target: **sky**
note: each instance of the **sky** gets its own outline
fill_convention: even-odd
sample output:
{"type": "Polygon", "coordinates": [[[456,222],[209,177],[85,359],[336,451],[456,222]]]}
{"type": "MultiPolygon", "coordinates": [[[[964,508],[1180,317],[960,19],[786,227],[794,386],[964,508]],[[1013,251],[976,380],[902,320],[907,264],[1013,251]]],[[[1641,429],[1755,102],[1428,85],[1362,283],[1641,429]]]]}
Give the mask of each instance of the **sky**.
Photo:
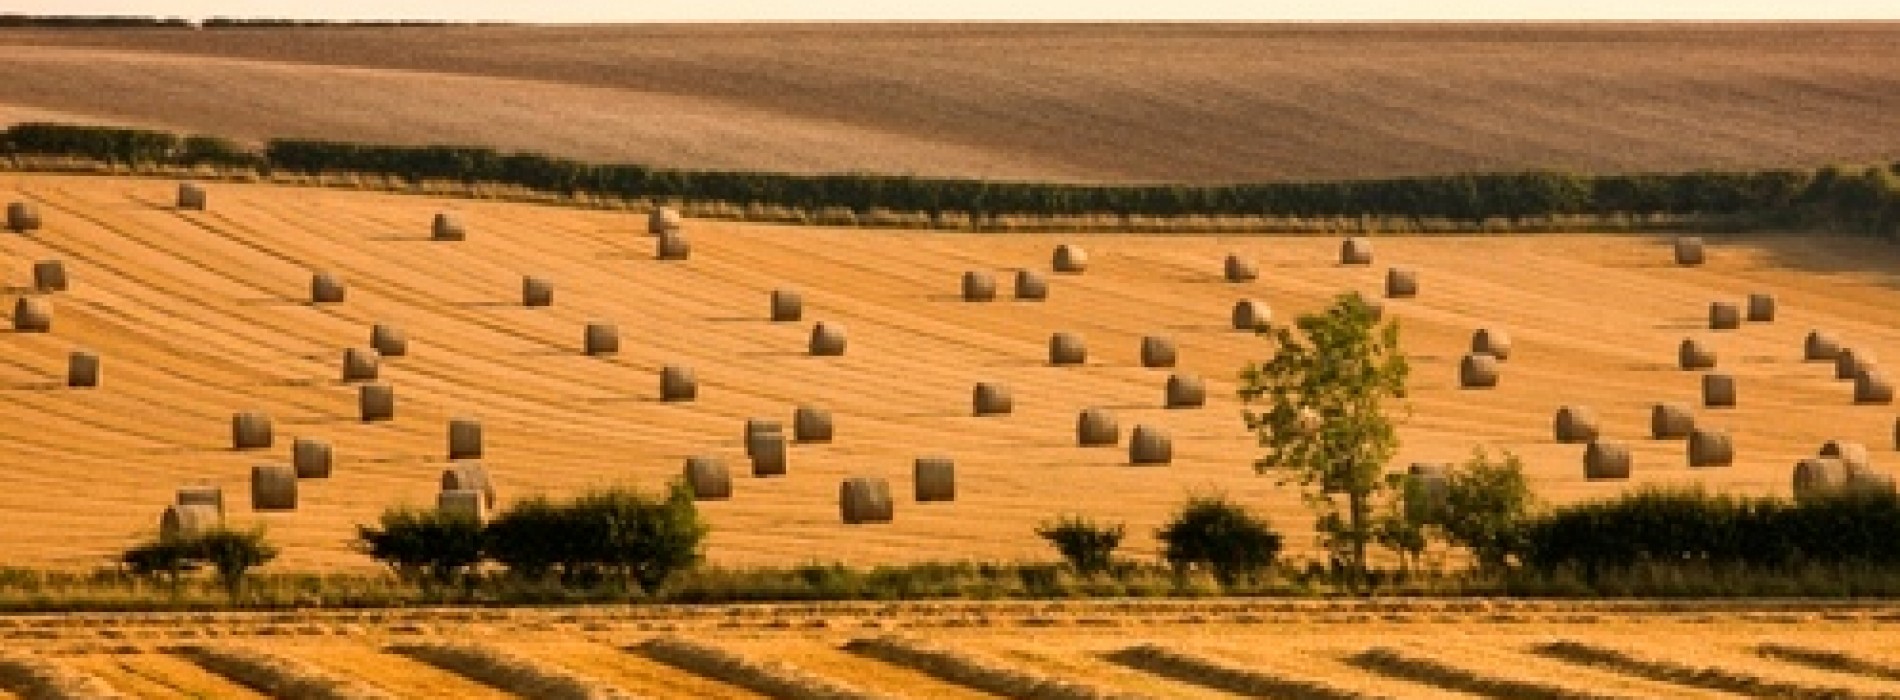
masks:
{"type": "Polygon", "coordinates": [[[563,23],[717,21],[928,21],[932,20],[1217,21],[1749,20],[1813,20],[1900,19],[1900,0],[1252,0],[963,0],[932,2],[897,0],[550,0],[543,2],[484,0],[105,0],[0,0],[0,13],[156,15],[195,18],[218,16],[317,19],[426,19],[514,21],[563,23]]]}

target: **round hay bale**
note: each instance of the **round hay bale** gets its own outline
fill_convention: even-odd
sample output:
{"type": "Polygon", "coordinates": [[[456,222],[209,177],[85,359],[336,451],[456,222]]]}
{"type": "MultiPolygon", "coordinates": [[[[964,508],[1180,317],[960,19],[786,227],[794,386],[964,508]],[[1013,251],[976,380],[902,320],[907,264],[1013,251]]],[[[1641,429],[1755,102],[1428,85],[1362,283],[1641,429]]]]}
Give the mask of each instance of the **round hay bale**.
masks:
{"type": "Polygon", "coordinates": [[[661,401],[666,402],[690,402],[695,400],[697,395],[697,382],[693,369],[680,365],[669,364],[663,367],[661,375],[661,401]]]}
{"type": "Polygon", "coordinates": [[[323,304],[344,303],[346,294],[346,285],[341,279],[332,273],[326,272],[313,274],[310,287],[310,298],[312,304],[323,304]]]}
{"type": "Polygon", "coordinates": [[[1251,331],[1256,332],[1271,323],[1271,309],[1266,304],[1250,299],[1236,301],[1231,313],[1231,325],[1236,330],[1251,331]]]}
{"type": "Polygon", "coordinates": [[[405,356],[408,346],[405,332],[399,327],[393,324],[385,323],[378,323],[373,327],[370,344],[381,357],[398,357],[405,356]]]}
{"type": "Polygon", "coordinates": [[[1499,367],[1497,359],[1491,355],[1480,353],[1468,353],[1461,359],[1459,371],[1459,380],[1461,388],[1470,389],[1485,389],[1497,387],[1499,379],[1499,367]]]}
{"type": "Polygon", "coordinates": [[[1681,341],[1679,345],[1679,366],[1682,370],[1695,371],[1712,369],[1716,367],[1717,361],[1715,350],[1711,347],[1692,337],[1681,341]]]}
{"type": "Polygon", "coordinates": [[[1227,282],[1234,283],[1252,282],[1258,278],[1258,269],[1252,261],[1244,259],[1237,254],[1230,253],[1224,260],[1224,278],[1227,282]]]}
{"type": "Polygon", "coordinates": [[[879,478],[853,477],[844,480],[841,484],[839,497],[842,521],[846,524],[888,523],[894,519],[894,505],[887,480],[879,478]]]}
{"type": "Polygon", "coordinates": [[[1052,267],[1055,272],[1067,274],[1079,274],[1085,272],[1088,266],[1088,256],[1085,250],[1078,246],[1064,243],[1057,246],[1053,255],[1052,267]]]}
{"type": "Polygon", "coordinates": [[[753,455],[751,451],[752,445],[751,440],[754,435],[783,435],[783,428],[779,421],[767,419],[752,418],[747,420],[744,436],[749,456],[753,455]]]}
{"type": "Polygon", "coordinates": [[[41,229],[42,222],[37,205],[33,202],[17,201],[9,204],[7,210],[7,229],[22,234],[41,229]]]}
{"type": "Polygon", "coordinates": [[[234,450],[269,449],[273,444],[272,422],[269,416],[260,412],[241,412],[233,415],[231,423],[232,444],[234,450]]]}
{"type": "Polygon", "coordinates": [[[1008,388],[1003,384],[991,382],[982,382],[975,385],[973,392],[973,412],[975,416],[1009,415],[1013,408],[1012,398],[1008,388]]]}
{"type": "Polygon", "coordinates": [[[1856,404],[1871,405],[1884,405],[1892,403],[1894,394],[1893,386],[1877,368],[1866,367],[1861,369],[1855,381],[1854,398],[1856,404]]]}
{"type": "Polygon", "coordinates": [[[73,388],[95,388],[100,385],[102,377],[101,363],[100,358],[96,353],[84,350],[74,350],[69,355],[67,382],[67,386],[73,388]]]}
{"type": "Polygon", "coordinates": [[[1748,298],[1746,318],[1747,322],[1764,323],[1773,322],[1775,317],[1777,305],[1775,295],[1767,293],[1751,293],[1748,298]]]}
{"type": "Polygon", "coordinates": [[[675,230],[669,230],[659,234],[658,243],[656,247],[656,259],[664,261],[681,261],[689,259],[691,252],[691,246],[689,241],[682,232],[675,230]]]}
{"type": "Polygon", "coordinates": [[[1415,297],[1418,292],[1417,272],[1409,268],[1395,267],[1389,269],[1386,284],[1386,294],[1388,298],[1402,299],[1415,297]]]}
{"type": "Polygon", "coordinates": [[[1848,482],[1848,465],[1839,459],[1827,457],[1803,458],[1796,463],[1792,480],[1793,491],[1797,501],[1809,501],[1821,498],[1836,497],[1845,492],[1848,482]]]}
{"type": "Polygon", "coordinates": [[[1149,335],[1142,339],[1140,354],[1142,366],[1148,368],[1171,368],[1175,366],[1177,361],[1176,347],[1173,341],[1168,337],[1149,335]]]}
{"type": "Polygon", "coordinates": [[[1702,376],[1703,406],[1713,408],[1725,408],[1737,406],[1737,393],[1735,377],[1725,373],[1710,373],[1702,376]]]}
{"type": "Polygon", "coordinates": [[[617,326],[611,323],[601,322],[591,322],[586,325],[584,336],[584,353],[589,356],[611,356],[617,354],[620,346],[617,326]]]}
{"type": "Polygon", "coordinates": [[[362,422],[373,422],[394,420],[397,403],[392,385],[372,383],[359,385],[359,417],[362,422]]]}
{"type": "Polygon", "coordinates": [[[1740,328],[1742,315],[1739,307],[1735,302],[1718,301],[1709,303],[1709,328],[1715,330],[1732,330],[1740,328]]]}
{"type": "Polygon", "coordinates": [[[379,377],[381,354],[374,347],[358,348],[354,347],[345,349],[343,360],[342,381],[349,383],[367,381],[374,381],[379,377]]]}
{"type": "Polygon", "coordinates": [[[1080,365],[1085,364],[1087,356],[1085,341],[1078,335],[1066,332],[1056,332],[1050,338],[1048,348],[1049,364],[1058,366],[1067,365],[1080,365]]]}
{"type": "Polygon", "coordinates": [[[488,508],[492,508],[496,505],[497,497],[496,489],[490,474],[483,464],[473,461],[459,461],[444,469],[440,479],[440,490],[444,492],[455,491],[474,491],[483,494],[483,505],[488,508]]]}
{"type": "Polygon", "coordinates": [[[222,525],[223,513],[219,507],[208,505],[171,505],[166,508],[160,519],[159,533],[162,540],[174,540],[192,536],[218,528],[222,525]]]}
{"type": "Polygon", "coordinates": [[[1042,301],[1047,299],[1048,293],[1048,285],[1046,280],[1041,276],[1033,271],[1025,269],[1017,271],[1014,282],[1014,298],[1018,300],[1031,301],[1042,301]]]}
{"type": "Polygon", "coordinates": [[[846,329],[843,325],[833,322],[820,321],[811,330],[808,345],[808,353],[813,356],[841,356],[845,353],[847,344],[846,329]]]}
{"type": "Polygon", "coordinates": [[[800,443],[830,443],[834,436],[834,423],[830,412],[817,406],[803,405],[794,410],[793,429],[794,439],[800,443]]]}
{"type": "Polygon", "coordinates": [[[1900,450],[1900,418],[1896,418],[1894,425],[1894,444],[1896,450],[1900,450]]]}
{"type": "Polygon", "coordinates": [[[293,469],[297,477],[301,479],[330,478],[333,466],[333,451],[330,442],[312,438],[296,438],[293,442],[292,457],[293,469]]]}
{"type": "Polygon", "coordinates": [[[788,470],[787,448],[785,436],[779,432],[761,432],[747,435],[747,452],[752,461],[753,473],[755,477],[784,476],[788,470]]]}
{"type": "Polygon", "coordinates": [[[1588,406],[1576,405],[1567,405],[1559,408],[1554,417],[1554,433],[1557,442],[1567,444],[1579,444],[1586,443],[1599,439],[1600,427],[1596,412],[1588,406]]]}
{"type": "Polygon", "coordinates": [[[1129,447],[1129,462],[1134,465],[1166,465],[1171,463],[1172,459],[1171,439],[1168,433],[1159,427],[1148,425],[1137,425],[1132,432],[1129,447]]]}
{"type": "Polygon", "coordinates": [[[473,490],[446,490],[438,493],[437,510],[443,514],[465,518],[480,522],[486,520],[488,506],[486,497],[482,492],[473,490]]]}
{"type": "Polygon", "coordinates": [[[1165,407],[1170,409],[1191,408],[1200,408],[1204,406],[1206,398],[1206,389],[1203,380],[1195,375],[1183,373],[1173,373],[1167,382],[1165,394],[1165,407]]]}
{"type": "Polygon", "coordinates": [[[66,291],[70,285],[62,260],[43,260],[35,263],[33,270],[34,289],[41,293],[48,293],[66,291]]]}
{"type": "Polygon", "coordinates": [[[1619,480],[1628,478],[1631,470],[1631,454],[1627,445],[1620,442],[1596,440],[1589,443],[1584,456],[1586,480],[1619,480]]]}
{"type": "Polygon", "coordinates": [[[724,461],[714,456],[694,456],[687,459],[684,466],[684,479],[692,490],[696,500],[729,500],[732,494],[732,479],[724,461]]]}
{"type": "Polygon", "coordinates": [[[1850,494],[1864,496],[1893,496],[1896,492],[1895,478],[1890,473],[1878,470],[1868,465],[1858,465],[1848,464],[1846,468],[1846,476],[1845,491],[1850,494]]]}
{"type": "Polygon", "coordinates": [[[1509,360],[1513,347],[1512,339],[1505,330],[1494,328],[1480,328],[1473,333],[1470,345],[1470,353],[1490,355],[1501,362],[1509,360]]]}
{"type": "Polygon", "coordinates": [[[1732,465],[1734,457],[1734,450],[1731,436],[1727,431],[1711,428],[1696,428],[1692,431],[1687,444],[1689,467],[1727,467],[1732,465]]]}
{"type": "Polygon", "coordinates": [[[775,289],[771,294],[770,311],[770,317],[773,322],[797,322],[802,320],[802,294],[797,290],[786,288],[775,289]]]}
{"type": "Polygon", "coordinates": [[[1105,408],[1091,407],[1080,412],[1077,421],[1077,440],[1079,446],[1111,446],[1119,443],[1119,427],[1114,414],[1105,408]]]}
{"type": "Polygon", "coordinates": [[[257,465],[252,468],[251,481],[251,495],[253,511],[286,511],[295,510],[298,505],[298,490],[296,473],[291,467],[282,465],[257,465]]]}
{"type": "Polygon", "coordinates": [[[1870,351],[1843,347],[1839,349],[1835,361],[1835,379],[1840,380],[1853,380],[1857,378],[1862,368],[1874,365],[1877,361],[1870,351]]]}
{"type": "Polygon", "coordinates": [[[1449,466],[1441,463],[1413,463],[1409,468],[1403,485],[1402,496],[1407,519],[1416,524],[1431,524],[1444,522],[1450,511],[1449,497],[1450,487],[1448,475],[1449,466]]]}
{"type": "Polygon", "coordinates": [[[1804,359],[1808,361],[1836,361],[1841,351],[1839,341],[1832,335],[1819,330],[1812,330],[1807,334],[1804,344],[1804,359]]]}
{"type": "Polygon", "coordinates": [[[452,460],[472,460],[481,459],[484,455],[484,430],[480,420],[472,417],[457,417],[450,420],[447,431],[447,446],[448,458],[452,460]]]}
{"type": "Polygon", "coordinates": [[[522,280],[522,306],[532,308],[549,307],[553,304],[554,286],[552,280],[544,277],[524,276],[522,280]]]}
{"type": "Polygon", "coordinates": [[[1370,265],[1373,261],[1373,248],[1371,240],[1366,237],[1349,237],[1342,242],[1340,252],[1340,264],[1349,266],[1370,265]]]}
{"type": "Polygon", "coordinates": [[[985,302],[992,301],[995,296],[995,283],[993,278],[987,273],[979,271],[966,271],[961,278],[962,299],[967,302],[985,302]]]}
{"type": "Polygon", "coordinates": [[[950,502],[955,500],[956,494],[955,467],[952,458],[941,456],[918,457],[914,462],[913,475],[916,502],[950,502]]]}
{"type": "Polygon", "coordinates": [[[207,206],[207,195],[202,186],[196,183],[185,182],[178,185],[176,196],[176,208],[182,210],[205,210],[207,206]]]}
{"type": "Polygon", "coordinates": [[[12,325],[16,333],[49,333],[52,325],[52,307],[50,302],[42,298],[30,297],[19,297],[16,302],[13,310],[12,325]]]}
{"type": "Polygon", "coordinates": [[[183,506],[200,505],[212,507],[223,513],[224,503],[222,488],[211,485],[192,485],[178,488],[175,494],[174,504],[183,506]]]}
{"type": "Polygon", "coordinates": [[[458,213],[445,211],[435,214],[432,225],[431,238],[436,241],[461,241],[466,240],[467,231],[458,213]]]}
{"type": "Polygon", "coordinates": [[[1700,237],[1688,236],[1677,236],[1674,241],[1674,253],[1676,264],[1682,266],[1693,266],[1703,264],[1705,258],[1704,251],[1704,242],[1700,237]]]}
{"type": "Polygon", "coordinates": [[[1662,440],[1688,438],[1695,428],[1694,415],[1689,407],[1681,403],[1667,402],[1652,404],[1651,419],[1651,435],[1653,439],[1662,440]]]}
{"type": "Polygon", "coordinates": [[[648,230],[650,235],[659,235],[669,231],[681,229],[683,221],[677,210],[671,207],[659,206],[650,210],[648,218],[648,230]]]}
{"type": "Polygon", "coordinates": [[[1849,466],[1866,466],[1870,464],[1870,453],[1864,444],[1836,439],[1825,442],[1816,454],[1820,457],[1836,459],[1849,466]]]}

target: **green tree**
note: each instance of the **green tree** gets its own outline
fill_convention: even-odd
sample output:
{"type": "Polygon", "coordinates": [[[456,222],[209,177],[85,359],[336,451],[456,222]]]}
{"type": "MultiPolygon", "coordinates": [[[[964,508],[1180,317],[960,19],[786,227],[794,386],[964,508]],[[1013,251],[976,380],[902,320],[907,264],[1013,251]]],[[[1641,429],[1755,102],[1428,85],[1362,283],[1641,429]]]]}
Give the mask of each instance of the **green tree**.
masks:
{"type": "Polygon", "coordinates": [[[1326,547],[1346,567],[1355,583],[1365,581],[1367,545],[1376,538],[1378,526],[1373,507],[1391,489],[1383,471],[1399,445],[1394,419],[1387,412],[1387,400],[1403,398],[1410,367],[1399,346],[1400,334],[1397,321],[1380,322],[1378,312],[1359,294],[1343,295],[1326,310],[1300,316],[1293,327],[1271,325],[1259,331],[1273,344],[1274,356],[1267,362],[1250,364],[1242,373],[1241,397],[1249,404],[1265,404],[1266,411],[1246,410],[1245,420],[1267,453],[1255,462],[1256,470],[1280,472],[1304,489],[1304,500],[1318,512],[1317,526],[1326,547]],[[1339,495],[1346,501],[1342,512],[1339,495]]]}
{"type": "Polygon", "coordinates": [[[241,591],[246,576],[251,569],[268,563],[278,556],[280,550],[267,541],[262,528],[242,531],[220,526],[200,533],[192,538],[195,558],[212,566],[216,571],[219,581],[233,598],[241,591]]]}
{"type": "Polygon", "coordinates": [[[1052,544],[1079,574],[1092,574],[1107,571],[1111,565],[1113,552],[1120,544],[1125,533],[1124,525],[1118,523],[1110,525],[1100,524],[1080,515],[1068,515],[1039,525],[1035,533],[1052,544]]]}
{"type": "Polygon", "coordinates": [[[1527,528],[1537,504],[1525,477],[1522,458],[1507,450],[1496,461],[1482,448],[1477,448],[1469,459],[1447,473],[1446,507],[1441,524],[1448,542],[1471,551],[1481,568],[1493,571],[1506,567],[1511,556],[1522,552],[1526,544],[1527,528]]]}
{"type": "Polygon", "coordinates": [[[399,577],[407,581],[423,580],[443,584],[452,582],[480,561],[482,556],[483,524],[471,514],[449,512],[436,509],[420,510],[405,508],[387,509],[380,517],[378,527],[358,525],[358,549],[368,556],[391,567],[399,577]]]}
{"type": "Polygon", "coordinates": [[[1244,508],[1221,497],[1192,497],[1179,513],[1156,533],[1164,547],[1163,557],[1179,572],[1198,566],[1207,568],[1223,586],[1230,586],[1245,577],[1253,576],[1271,566],[1282,546],[1282,538],[1267,522],[1255,517],[1244,508]]]}

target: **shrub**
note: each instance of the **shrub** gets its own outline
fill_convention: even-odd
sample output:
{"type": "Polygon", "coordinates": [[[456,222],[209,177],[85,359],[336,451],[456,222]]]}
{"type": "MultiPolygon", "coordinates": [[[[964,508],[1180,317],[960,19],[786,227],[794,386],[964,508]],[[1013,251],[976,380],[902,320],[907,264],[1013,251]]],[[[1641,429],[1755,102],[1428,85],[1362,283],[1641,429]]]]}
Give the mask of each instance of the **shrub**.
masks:
{"type": "Polygon", "coordinates": [[[280,552],[276,547],[267,542],[262,529],[242,531],[221,527],[202,532],[195,537],[195,556],[214,568],[220,581],[227,591],[234,595],[239,591],[249,570],[274,560],[280,552]]]}
{"type": "Polygon", "coordinates": [[[123,553],[120,559],[134,575],[155,578],[163,578],[175,585],[183,573],[196,569],[199,564],[194,559],[190,541],[175,537],[158,539],[136,545],[123,553]]]}
{"type": "Polygon", "coordinates": [[[1157,536],[1164,545],[1164,558],[1180,574],[1197,567],[1204,567],[1224,586],[1231,586],[1245,577],[1252,577],[1272,565],[1282,545],[1282,538],[1268,523],[1255,517],[1244,508],[1220,496],[1191,498],[1175,518],[1157,532],[1157,536]]]}
{"type": "Polygon", "coordinates": [[[1609,500],[1569,505],[1530,521],[1524,532],[1524,561],[1547,572],[1567,565],[1594,579],[1603,572],[1647,564],[1687,564],[1785,570],[1808,565],[1862,565],[1885,566],[1900,564],[1900,500],[1888,494],[1855,494],[1798,502],[1777,498],[1746,498],[1694,490],[1643,489],[1609,500]]]}
{"type": "Polygon", "coordinates": [[[437,509],[419,510],[400,508],[385,511],[380,518],[378,527],[358,526],[358,548],[372,558],[389,566],[406,582],[421,578],[438,583],[449,583],[479,562],[482,556],[483,524],[470,514],[449,512],[437,509]]]}
{"type": "Polygon", "coordinates": [[[540,498],[523,501],[495,518],[484,532],[484,551],[522,579],[539,579],[555,573],[567,584],[586,584],[605,580],[632,581],[650,594],[657,592],[672,575],[700,561],[700,547],[707,530],[700,518],[689,486],[676,480],[663,500],[633,490],[617,489],[586,494],[565,505],[540,498]]]}
{"type": "Polygon", "coordinates": [[[1078,573],[1093,574],[1107,571],[1111,564],[1113,551],[1119,546],[1125,533],[1125,527],[1121,524],[1099,524],[1081,515],[1069,515],[1039,525],[1035,533],[1050,543],[1078,573]]]}
{"type": "Polygon", "coordinates": [[[1487,452],[1480,448],[1465,462],[1447,473],[1446,510],[1441,524],[1447,541],[1470,550],[1481,567],[1494,571],[1506,566],[1511,557],[1521,553],[1525,546],[1526,528],[1536,503],[1524,474],[1522,458],[1508,451],[1504,452],[1501,460],[1494,461],[1487,452]]]}

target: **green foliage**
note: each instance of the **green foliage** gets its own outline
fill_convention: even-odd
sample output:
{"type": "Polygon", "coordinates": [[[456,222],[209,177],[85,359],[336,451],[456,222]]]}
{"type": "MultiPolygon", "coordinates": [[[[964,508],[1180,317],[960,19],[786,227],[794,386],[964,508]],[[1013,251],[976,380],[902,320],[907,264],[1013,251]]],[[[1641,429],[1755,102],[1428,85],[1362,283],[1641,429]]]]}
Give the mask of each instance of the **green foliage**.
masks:
{"type": "Polygon", "coordinates": [[[1163,558],[1180,573],[1197,567],[1205,568],[1224,586],[1231,586],[1245,578],[1250,579],[1272,566],[1282,545],[1281,536],[1265,521],[1255,517],[1242,506],[1230,502],[1224,497],[1192,497],[1178,514],[1156,533],[1164,547],[1163,558]]]}
{"type": "Polygon", "coordinates": [[[1447,475],[1446,511],[1440,525],[1450,543],[1470,550],[1482,568],[1497,570],[1507,565],[1511,557],[1522,552],[1526,545],[1526,530],[1537,504],[1525,477],[1523,461],[1518,455],[1506,450],[1500,460],[1494,460],[1480,447],[1466,462],[1451,469],[1447,475]]]}
{"type": "Polygon", "coordinates": [[[1051,543],[1076,571],[1083,574],[1094,574],[1107,571],[1112,563],[1112,555],[1124,537],[1125,529],[1122,524],[1099,524],[1081,515],[1069,515],[1038,525],[1036,534],[1051,543]]]}
{"type": "Polygon", "coordinates": [[[380,518],[378,527],[358,526],[358,546],[365,554],[389,566],[405,581],[425,580],[435,583],[449,583],[466,573],[482,559],[483,524],[471,515],[433,509],[421,510],[398,508],[385,511],[380,518]]]}
{"type": "Polygon", "coordinates": [[[121,555],[120,560],[136,575],[158,578],[163,577],[176,584],[181,574],[205,566],[213,567],[221,585],[233,598],[241,590],[248,572],[275,559],[280,551],[268,542],[262,529],[242,531],[220,526],[190,535],[161,538],[134,546],[121,555]]]}
{"type": "Polygon", "coordinates": [[[701,558],[700,546],[707,530],[699,515],[687,485],[676,481],[663,499],[630,490],[611,490],[586,494],[566,504],[539,498],[523,501],[496,517],[485,530],[484,552],[524,579],[541,579],[556,573],[564,583],[582,585],[609,579],[633,581],[650,594],[657,592],[672,575],[697,563],[701,558]]]}
{"type": "Polygon", "coordinates": [[[1267,453],[1255,463],[1258,471],[1278,471],[1305,489],[1305,501],[1319,513],[1318,526],[1327,548],[1355,573],[1364,574],[1367,544],[1377,539],[1379,525],[1372,512],[1377,500],[1390,488],[1383,476],[1385,466],[1399,446],[1395,423],[1386,410],[1386,400],[1403,396],[1410,367],[1399,346],[1400,334],[1396,320],[1380,324],[1370,304],[1356,293],[1342,296],[1327,310],[1298,317],[1294,328],[1274,324],[1261,332],[1273,343],[1272,360],[1244,368],[1240,395],[1250,404],[1266,403],[1265,412],[1246,411],[1245,420],[1267,453]],[[1335,494],[1342,494],[1347,502],[1343,514],[1335,494]]]}
{"type": "Polygon", "coordinates": [[[1545,572],[1567,566],[1592,579],[1607,571],[1653,563],[1734,566],[1773,571],[1809,565],[1858,565],[1882,567],[1900,566],[1900,500],[1889,494],[1854,494],[1796,502],[1778,498],[1749,498],[1691,490],[1648,489],[1631,492],[1613,499],[1560,507],[1530,522],[1524,533],[1524,561],[1545,572]]]}

